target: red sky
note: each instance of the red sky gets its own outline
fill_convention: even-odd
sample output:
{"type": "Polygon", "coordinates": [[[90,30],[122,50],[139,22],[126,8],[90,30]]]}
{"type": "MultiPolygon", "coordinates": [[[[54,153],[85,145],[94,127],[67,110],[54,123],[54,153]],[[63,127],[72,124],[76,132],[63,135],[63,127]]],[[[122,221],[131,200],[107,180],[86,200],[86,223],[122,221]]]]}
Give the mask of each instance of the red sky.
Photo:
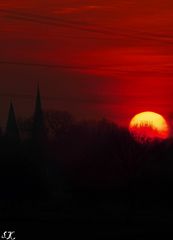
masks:
{"type": "Polygon", "coordinates": [[[173,112],[173,34],[172,30],[173,22],[172,14],[173,10],[173,0],[95,0],[91,1],[79,0],[0,0],[0,7],[0,97],[0,113],[2,125],[7,112],[7,106],[11,96],[14,101],[18,116],[29,116],[33,110],[35,87],[39,80],[45,109],[55,109],[66,110],[81,118],[87,118],[106,117],[113,120],[122,125],[127,125],[132,116],[136,113],[144,111],[154,111],[162,114],[169,119],[173,112]]]}

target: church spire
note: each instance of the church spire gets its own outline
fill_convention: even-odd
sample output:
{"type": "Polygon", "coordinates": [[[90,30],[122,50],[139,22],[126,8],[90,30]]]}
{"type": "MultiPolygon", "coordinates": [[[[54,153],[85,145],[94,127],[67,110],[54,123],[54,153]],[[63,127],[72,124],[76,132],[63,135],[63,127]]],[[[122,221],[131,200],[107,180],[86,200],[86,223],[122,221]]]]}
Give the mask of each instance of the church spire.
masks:
{"type": "Polygon", "coordinates": [[[19,131],[17,124],[16,117],[12,101],[11,100],[9,110],[7,123],[6,128],[5,134],[8,139],[14,141],[19,141],[20,138],[19,131]]]}
{"type": "Polygon", "coordinates": [[[40,138],[42,136],[44,127],[44,118],[43,114],[41,98],[39,85],[38,83],[37,90],[37,91],[35,103],[35,109],[33,119],[33,137],[36,138],[40,138]]]}
{"type": "Polygon", "coordinates": [[[38,83],[37,87],[37,91],[36,100],[36,107],[35,105],[36,109],[34,110],[38,111],[36,110],[42,111],[41,97],[40,92],[40,88],[38,83]]]}

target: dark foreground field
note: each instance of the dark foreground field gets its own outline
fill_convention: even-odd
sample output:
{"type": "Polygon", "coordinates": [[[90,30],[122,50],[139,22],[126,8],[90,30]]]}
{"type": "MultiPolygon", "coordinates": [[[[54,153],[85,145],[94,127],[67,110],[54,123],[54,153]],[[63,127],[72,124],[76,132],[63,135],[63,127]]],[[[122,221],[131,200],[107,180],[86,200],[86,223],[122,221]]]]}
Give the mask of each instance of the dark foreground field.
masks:
{"type": "Polygon", "coordinates": [[[16,239],[64,239],[78,236],[82,239],[96,239],[112,237],[114,239],[155,239],[162,235],[165,240],[167,235],[172,230],[173,202],[172,192],[173,188],[173,144],[171,139],[164,142],[160,142],[141,144],[135,142],[126,129],[122,129],[109,122],[103,120],[95,123],[76,123],[60,128],[55,131],[38,138],[31,137],[18,141],[10,140],[3,136],[1,137],[0,186],[0,235],[5,231],[15,231],[16,239]]]}

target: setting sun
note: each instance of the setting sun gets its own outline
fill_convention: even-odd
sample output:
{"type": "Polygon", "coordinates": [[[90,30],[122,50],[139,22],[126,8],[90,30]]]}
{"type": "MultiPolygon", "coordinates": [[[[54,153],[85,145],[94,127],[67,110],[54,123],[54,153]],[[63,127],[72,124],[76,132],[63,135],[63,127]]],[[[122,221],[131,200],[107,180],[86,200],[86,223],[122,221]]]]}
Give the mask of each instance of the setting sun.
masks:
{"type": "Polygon", "coordinates": [[[148,140],[151,141],[158,139],[163,140],[168,138],[169,136],[169,127],[167,122],[164,118],[164,117],[157,113],[151,112],[147,111],[149,112],[143,112],[138,114],[134,116],[130,122],[129,127],[130,132],[135,139],[141,142],[148,140]]]}

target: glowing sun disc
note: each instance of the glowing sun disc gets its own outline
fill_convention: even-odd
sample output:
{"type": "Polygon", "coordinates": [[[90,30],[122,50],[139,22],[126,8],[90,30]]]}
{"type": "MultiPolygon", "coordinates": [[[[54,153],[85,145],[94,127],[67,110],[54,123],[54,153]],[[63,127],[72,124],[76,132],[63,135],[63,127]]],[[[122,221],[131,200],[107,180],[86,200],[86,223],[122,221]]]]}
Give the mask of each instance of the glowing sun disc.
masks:
{"type": "Polygon", "coordinates": [[[139,141],[143,141],[152,140],[150,141],[157,139],[163,140],[168,138],[169,136],[169,127],[167,122],[163,116],[157,113],[146,111],[148,112],[143,112],[136,115],[131,119],[129,126],[129,130],[132,135],[136,139],[139,141]]]}

